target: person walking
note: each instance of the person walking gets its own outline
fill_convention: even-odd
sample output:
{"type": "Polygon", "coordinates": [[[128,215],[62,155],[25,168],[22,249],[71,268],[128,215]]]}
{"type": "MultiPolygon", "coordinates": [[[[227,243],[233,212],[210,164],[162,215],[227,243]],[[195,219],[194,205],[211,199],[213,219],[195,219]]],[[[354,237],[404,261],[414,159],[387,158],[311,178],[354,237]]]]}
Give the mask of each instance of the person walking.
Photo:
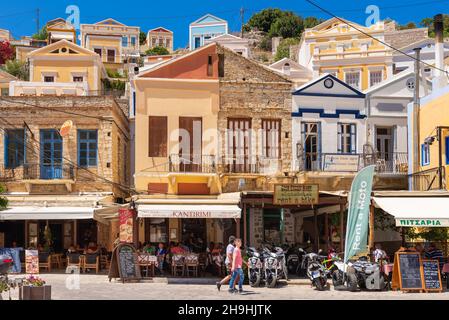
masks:
{"type": "Polygon", "coordinates": [[[234,286],[238,276],[238,291],[239,293],[243,293],[243,289],[244,275],[242,267],[243,267],[243,261],[241,253],[241,250],[242,240],[238,238],[234,241],[235,247],[233,253],[232,267],[231,268],[232,275],[229,286],[229,293],[235,293],[236,291],[235,286],[234,286]]]}
{"type": "Polygon", "coordinates": [[[227,284],[228,281],[230,281],[232,275],[231,270],[233,258],[234,244],[235,240],[235,236],[230,235],[232,236],[229,237],[228,245],[226,249],[226,256],[225,263],[227,274],[222,280],[216,283],[216,285],[219,292],[223,284],[227,284]]]}

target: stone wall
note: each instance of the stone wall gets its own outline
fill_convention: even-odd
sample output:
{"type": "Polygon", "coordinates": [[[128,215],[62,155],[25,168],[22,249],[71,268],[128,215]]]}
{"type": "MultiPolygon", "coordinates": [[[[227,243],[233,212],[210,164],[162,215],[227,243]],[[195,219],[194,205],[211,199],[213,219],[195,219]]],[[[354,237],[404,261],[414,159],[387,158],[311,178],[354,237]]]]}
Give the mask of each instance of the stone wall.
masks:
{"type": "Polygon", "coordinates": [[[411,29],[391,31],[385,32],[385,42],[398,49],[421,40],[428,38],[428,28],[414,28],[416,29],[411,29]]]}
{"type": "Polygon", "coordinates": [[[288,243],[291,244],[295,243],[295,219],[294,215],[290,212],[290,209],[284,209],[284,243],[288,243]]]}
{"type": "MultiPolygon", "coordinates": [[[[68,135],[63,138],[63,170],[73,170],[74,180],[62,183],[63,187],[57,186],[50,188],[48,184],[57,185],[57,179],[42,181],[33,184],[28,181],[24,181],[23,167],[15,168],[12,177],[5,182],[8,191],[33,192],[32,184],[35,192],[51,194],[50,189],[55,193],[68,192],[112,192],[118,197],[124,197],[128,195],[128,191],[122,187],[117,187],[126,183],[125,175],[129,177],[129,158],[122,153],[120,157],[114,156],[113,151],[117,146],[119,137],[122,149],[126,146],[128,151],[130,145],[128,122],[127,118],[112,97],[43,97],[10,97],[6,100],[0,100],[0,113],[4,119],[1,124],[2,129],[20,129],[25,128],[27,134],[26,147],[26,162],[33,172],[32,178],[39,180],[41,151],[40,144],[40,133],[42,129],[54,129],[59,130],[66,120],[73,120],[73,126],[68,135]],[[79,129],[98,129],[98,143],[97,166],[84,168],[78,165],[78,142],[77,133],[79,129]],[[123,172],[123,165],[126,161],[127,173],[123,172]],[[103,121],[97,117],[104,117],[103,121]],[[38,183],[44,186],[39,188],[38,183]],[[115,173],[122,171],[120,175],[115,173]]],[[[0,152],[0,174],[11,175],[12,170],[4,168],[5,161],[3,152],[0,152]]],[[[0,130],[0,149],[4,151],[4,131],[0,130]]],[[[69,174],[66,178],[70,178],[69,174]]]]}

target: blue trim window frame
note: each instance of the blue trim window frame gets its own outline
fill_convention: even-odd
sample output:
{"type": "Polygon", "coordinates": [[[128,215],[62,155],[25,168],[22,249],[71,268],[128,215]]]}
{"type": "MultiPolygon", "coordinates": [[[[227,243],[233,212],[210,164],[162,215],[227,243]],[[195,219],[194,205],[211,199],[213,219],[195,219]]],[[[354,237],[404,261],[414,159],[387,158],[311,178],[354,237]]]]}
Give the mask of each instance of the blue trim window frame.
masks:
{"type": "Polygon", "coordinates": [[[340,121],[337,125],[337,137],[338,135],[337,144],[337,149],[338,153],[347,154],[356,154],[356,124],[352,123],[340,123],[340,121]]]}
{"type": "Polygon", "coordinates": [[[97,130],[84,130],[78,129],[78,165],[81,167],[92,167],[97,166],[98,140],[98,134],[97,130]]]}
{"type": "Polygon", "coordinates": [[[128,47],[128,38],[127,36],[123,36],[122,39],[122,47],[128,47]]]}
{"type": "Polygon", "coordinates": [[[430,164],[430,145],[425,143],[421,145],[421,164],[422,166],[426,166],[430,164]]]}
{"type": "Polygon", "coordinates": [[[449,162],[449,136],[446,136],[445,139],[445,153],[446,161],[445,161],[448,166],[449,162]]]}
{"type": "Polygon", "coordinates": [[[26,152],[25,147],[25,142],[26,136],[25,129],[6,129],[4,137],[4,154],[5,168],[9,168],[12,169],[20,166],[24,164],[26,152]]]}
{"type": "Polygon", "coordinates": [[[136,37],[135,36],[131,36],[130,41],[132,47],[135,47],[136,45],[136,37]]]}

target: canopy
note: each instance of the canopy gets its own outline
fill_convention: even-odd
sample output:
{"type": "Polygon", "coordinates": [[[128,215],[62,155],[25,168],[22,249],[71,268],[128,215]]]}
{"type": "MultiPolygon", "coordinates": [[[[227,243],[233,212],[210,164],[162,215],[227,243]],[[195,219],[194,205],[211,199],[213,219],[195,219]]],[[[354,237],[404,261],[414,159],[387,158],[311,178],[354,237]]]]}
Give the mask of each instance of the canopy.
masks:
{"type": "Polygon", "coordinates": [[[72,220],[93,219],[106,224],[108,223],[103,218],[104,213],[112,214],[111,210],[117,212],[117,208],[113,207],[100,208],[84,207],[37,207],[25,206],[21,207],[19,206],[0,211],[0,221],[5,220],[72,220]]]}
{"type": "Polygon", "coordinates": [[[449,227],[449,197],[373,197],[373,200],[376,206],[395,217],[396,226],[407,227],[449,227]]]}
{"type": "Polygon", "coordinates": [[[201,204],[195,205],[169,204],[143,204],[138,206],[138,217],[165,218],[241,218],[241,209],[236,205],[201,204]]]}

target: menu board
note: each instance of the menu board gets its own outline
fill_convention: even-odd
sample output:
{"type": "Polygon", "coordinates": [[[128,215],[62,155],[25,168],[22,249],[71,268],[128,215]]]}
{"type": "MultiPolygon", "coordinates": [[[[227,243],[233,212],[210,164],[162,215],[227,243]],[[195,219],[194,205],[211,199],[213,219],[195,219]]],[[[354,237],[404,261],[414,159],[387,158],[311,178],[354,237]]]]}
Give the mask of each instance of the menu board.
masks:
{"type": "Polygon", "coordinates": [[[126,244],[122,244],[117,247],[117,253],[116,251],[117,256],[118,268],[120,278],[123,282],[128,279],[141,279],[140,268],[136,264],[135,258],[135,254],[136,250],[132,245],[126,244]]]}
{"type": "Polygon", "coordinates": [[[423,278],[421,266],[421,259],[419,253],[398,253],[397,256],[399,265],[400,287],[401,290],[423,290],[423,278]]]}
{"type": "Polygon", "coordinates": [[[439,263],[438,260],[422,260],[423,271],[424,285],[424,289],[427,291],[442,291],[442,284],[439,267],[439,263]]]}
{"type": "Polygon", "coordinates": [[[39,272],[39,263],[38,250],[25,250],[25,269],[27,274],[38,274],[39,272]]]}

